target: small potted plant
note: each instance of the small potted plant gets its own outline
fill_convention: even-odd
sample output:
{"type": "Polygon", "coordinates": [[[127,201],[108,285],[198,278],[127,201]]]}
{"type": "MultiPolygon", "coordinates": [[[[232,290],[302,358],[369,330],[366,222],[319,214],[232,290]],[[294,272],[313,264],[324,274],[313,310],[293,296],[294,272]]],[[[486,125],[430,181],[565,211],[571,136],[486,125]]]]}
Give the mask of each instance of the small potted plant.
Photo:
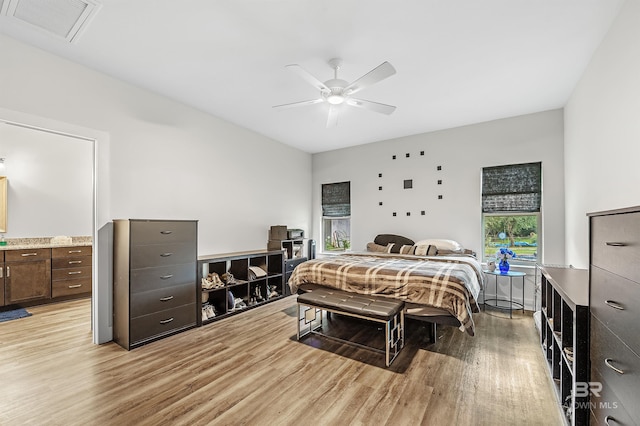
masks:
{"type": "Polygon", "coordinates": [[[502,275],[508,273],[510,266],[508,260],[516,257],[516,253],[508,248],[500,248],[496,253],[496,262],[498,262],[498,267],[502,275]]]}

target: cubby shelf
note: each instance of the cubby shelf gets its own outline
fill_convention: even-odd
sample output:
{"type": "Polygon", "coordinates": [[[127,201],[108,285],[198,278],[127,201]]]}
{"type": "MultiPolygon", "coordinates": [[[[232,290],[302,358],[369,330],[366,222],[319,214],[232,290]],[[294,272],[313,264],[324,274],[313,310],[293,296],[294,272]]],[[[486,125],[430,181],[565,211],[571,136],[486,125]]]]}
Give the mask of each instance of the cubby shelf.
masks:
{"type": "Polygon", "coordinates": [[[254,308],[284,297],[285,293],[284,250],[257,250],[251,251],[217,254],[198,257],[198,282],[201,283],[203,277],[215,272],[221,277],[229,271],[235,279],[235,283],[212,289],[203,289],[198,300],[199,313],[207,302],[215,308],[216,316],[205,319],[199,316],[198,325],[204,325],[254,308]],[[231,305],[230,300],[242,299],[246,307],[240,308],[231,305]],[[264,272],[264,276],[255,276],[250,273],[253,266],[264,272]]]}
{"type": "Polygon", "coordinates": [[[588,287],[588,270],[553,267],[541,267],[541,310],[542,314],[541,335],[541,345],[554,385],[558,401],[565,415],[566,424],[573,425],[587,424],[588,418],[588,398],[580,394],[576,396],[576,383],[587,383],[589,374],[588,362],[589,358],[588,287]],[[572,354],[573,360],[568,359],[567,351],[572,354]]]}

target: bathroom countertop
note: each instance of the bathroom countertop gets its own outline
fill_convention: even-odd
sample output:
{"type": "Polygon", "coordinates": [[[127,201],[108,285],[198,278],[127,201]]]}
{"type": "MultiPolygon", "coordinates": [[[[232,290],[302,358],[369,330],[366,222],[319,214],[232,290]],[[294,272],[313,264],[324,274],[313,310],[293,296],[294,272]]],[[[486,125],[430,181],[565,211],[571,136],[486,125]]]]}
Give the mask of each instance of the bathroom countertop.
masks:
{"type": "Polygon", "coordinates": [[[0,251],[12,250],[33,249],[82,246],[88,246],[92,245],[92,237],[83,236],[79,237],[72,237],[72,242],[58,243],[52,243],[52,237],[36,238],[12,238],[6,239],[7,245],[0,246],[0,251]]]}

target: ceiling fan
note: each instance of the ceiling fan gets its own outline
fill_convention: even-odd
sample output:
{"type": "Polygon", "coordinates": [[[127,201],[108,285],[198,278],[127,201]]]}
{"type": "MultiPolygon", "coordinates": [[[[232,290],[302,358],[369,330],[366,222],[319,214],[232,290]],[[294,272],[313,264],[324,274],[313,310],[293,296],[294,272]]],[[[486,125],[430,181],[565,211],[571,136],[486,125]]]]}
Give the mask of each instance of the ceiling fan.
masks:
{"type": "Polygon", "coordinates": [[[356,93],[395,74],[397,70],[388,62],[384,62],[358,79],[351,83],[338,78],[338,71],[342,64],[342,60],[336,58],[329,60],[329,64],[334,70],[334,78],[326,81],[322,82],[296,63],[285,67],[295,72],[302,78],[311,84],[320,91],[320,97],[316,99],[280,105],[274,106],[275,109],[284,109],[316,104],[325,102],[329,104],[329,113],[326,127],[331,127],[337,125],[339,106],[343,104],[389,115],[395,111],[395,106],[380,103],[351,97],[356,93]]]}

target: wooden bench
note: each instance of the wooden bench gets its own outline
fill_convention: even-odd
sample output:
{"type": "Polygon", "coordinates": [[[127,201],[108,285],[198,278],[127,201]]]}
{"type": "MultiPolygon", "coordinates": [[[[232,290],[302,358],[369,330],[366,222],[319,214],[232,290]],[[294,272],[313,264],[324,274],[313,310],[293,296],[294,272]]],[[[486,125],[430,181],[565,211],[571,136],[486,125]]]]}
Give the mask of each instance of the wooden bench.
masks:
{"type": "Polygon", "coordinates": [[[312,333],[385,354],[385,363],[388,368],[404,346],[404,301],[376,296],[363,295],[325,288],[316,288],[312,291],[300,294],[297,299],[298,313],[298,322],[297,335],[298,339],[312,333]],[[318,330],[322,328],[322,311],[330,312],[363,319],[385,324],[385,349],[383,350],[327,335],[318,330]]]}

